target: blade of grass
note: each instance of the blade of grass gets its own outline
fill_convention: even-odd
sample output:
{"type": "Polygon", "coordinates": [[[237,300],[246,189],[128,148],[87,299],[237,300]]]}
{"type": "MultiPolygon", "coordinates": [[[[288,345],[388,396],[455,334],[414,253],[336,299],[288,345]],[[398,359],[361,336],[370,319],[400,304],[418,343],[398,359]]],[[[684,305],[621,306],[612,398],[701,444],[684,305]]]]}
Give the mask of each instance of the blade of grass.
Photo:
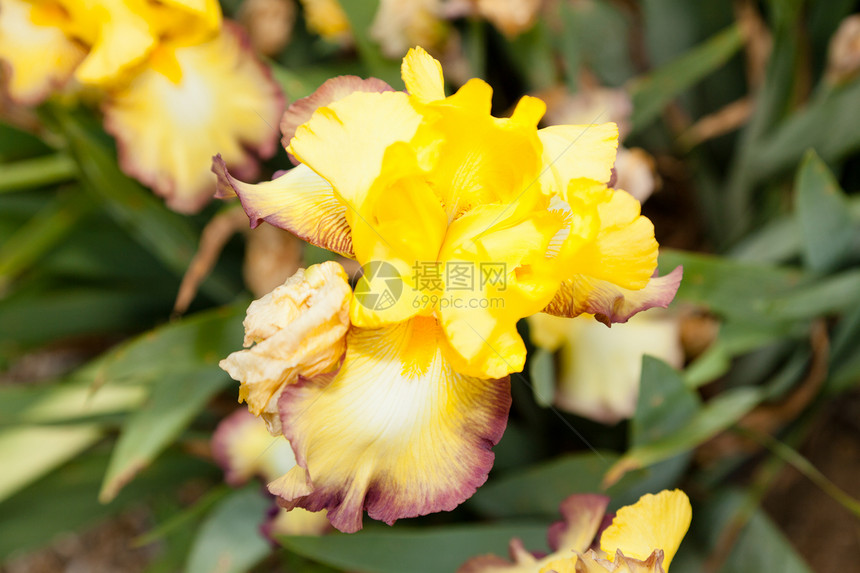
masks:
{"type": "Polygon", "coordinates": [[[31,188],[48,186],[74,179],[78,175],[77,167],[73,159],[64,153],[51,155],[18,161],[14,163],[4,165],[0,175],[0,193],[19,191],[31,188]]]}

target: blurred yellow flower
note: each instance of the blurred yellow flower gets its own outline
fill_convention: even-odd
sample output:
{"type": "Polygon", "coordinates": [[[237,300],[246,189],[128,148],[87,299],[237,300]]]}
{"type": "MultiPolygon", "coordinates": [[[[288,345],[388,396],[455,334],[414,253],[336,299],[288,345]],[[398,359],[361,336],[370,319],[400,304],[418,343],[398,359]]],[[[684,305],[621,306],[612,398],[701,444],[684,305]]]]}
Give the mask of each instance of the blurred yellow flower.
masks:
{"type": "Polygon", "coordinates": [[[554,524],[549,531],[549,543],[553,553],[539,557],[528,552],[517,539],[510,543],[510,551],[513,563],[492,555],[476,557],[470,560],[459,569],[459,573],[666,573],[690,525],[692,512],[689,500],[684,491],[676,490],[643,495],[635,504],[620,508],[609,525],[601,534],[600,529],[609,499],[603,496],[587,494],[573,495],[563,501],[560,508],[564,521],[554,524]]]}
{"type": "Polygon", "coordinates": [[[16,101],[36,105],[74,76],[80,84],[93,88],[103,105],[106,130],[117,138],[120,167],[166,198],[168,206],[180,212],[196,212],[212,198],[215,189],[209,168],[211,157],[217,150],[236,171],[250,178],[257,175],[258,157],[269,157],[276,149],[277,133],[274,127],[284,109],[283,95],[267,69],[254,55],[243,32],[234,24],[223,25],[218,0],[8,0],[0,13],[0,58],[6,66],[8,91],[16,101]]]}
{"type": "MultiPolygon", "coordinates": [[[[268,481],[288,471],[297,464],[289,443],[282,435],[271,435],[261,420],[243,409],[235,412],[220,422],[213,435],[211,444],[213,456],[225,473],[225,479],[230,485],[237,487],[258,476],[268,481]]],[[[323,533],[330,528],[328,521],[324,513],[315,513],[300,509],[289,513],[278,508],[273,517],[263,526],[267,534],[294,535],[313,535],[323,533]]]]}
{"type": "Polygon", "coordinates": [[[627,323],[615,325],[609,330],[584,314],[572,320],[539,313],[528,318],[531,338],[536,346],[557,354],[558,379],[553,402],[560,409],[607,424],[612,424],[632,416],[635,411],[639,391],[642,357],[647,354],[661,359],[676,367],[683,365],[683,352],[680,341],[680,326],[677,318],[667,314],[653,314],[649,312],[635,315],[627,323]]]}
{"type": "MultiPolygon", "coordinates": [[[[282,124],[287,151],[298,166],[273,181],[250,185],[232,177],[219,157],[214,163],[222,196],[237,194],[254,227],[263,219],[317,245],[356,259],[363,271],[349,299],[349,325],[343,362],[336,374],[265,375],[265,398],[277,395],[282,430],[295,451],[299,465],[269,486],[288,507],[327,508],[333,524],[346,532],[360,529],[362,509],[385,522],[455,507],[482,485],[492,464],[491,448],[502,436],[510,403],[508,374],[522,370],[527,350],[516,328],[518,320],[543,310],[566,317],[588,312],[606,322],[626,320],[640,309],[671,302],[681,273],[653,280],[657,249],[650,222],[639,214],[638,202],[623,191],[607,190],[617,145],[615,125],[537,127],[546,107],[539,99],[524,96],[509,119],[490,115],[492,90],[484,81],[473,79],[447,98],[440,64],[419,47],[403,58],[402,73],[408,92],[396,92],[381,82],[346,77],[326,82],[316,94],[292,105],[282,124]]],[[[267,368],[268,351],[254,347],[245,353],[246,368],[230,370],[246,389],[256,381],[255,367],[267,368]]],[[[301,314],[276,317],[280,330],[289,333],[308,320],[301,314]]],[[[333,307],[313,304],[302,310],[309,317],[329,316],[333,307]]],[[[343,324],[329,332],[340,340],[343,324]]],[[[304,339],[292,351],[304,355],[304,339]]],[[[333,279],[343,292],[344,278],[333,279]]]]}

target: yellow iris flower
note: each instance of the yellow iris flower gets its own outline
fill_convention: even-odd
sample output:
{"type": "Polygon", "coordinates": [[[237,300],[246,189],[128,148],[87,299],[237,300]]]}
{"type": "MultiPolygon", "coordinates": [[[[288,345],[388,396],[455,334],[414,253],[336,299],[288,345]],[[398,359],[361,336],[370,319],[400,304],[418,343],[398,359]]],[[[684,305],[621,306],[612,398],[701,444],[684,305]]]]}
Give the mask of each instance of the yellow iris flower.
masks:
{"type": "Polygon", "coordinates": [[[459,569],[460,573],[666,573],[690,525],[693,512],[688,498],[682,490],[665,490],[655,495],[647,493],[634,504],[620,508],[609,526],[599,533],[609,499],[604,496],[587,494],[570,496],[560,506],[564,520],[550,527],[549,540],[553,554],[538,558],[526,550],[518,540],[513,540],[509,546],[513,563],[492,555],[482,556],[471,559],[459,569]]]}
{"type": "Polygon", "coordinates": [[[233,354],[221,363],[241,384],[252,413],[278,412],[281,430],[295,449],[298,466],[269,486],[286,507],[327,508],[333,524],[346,532],[360,529],[362,510],[386,522],[456,507],[484,482],[493,460],[491,449],[503,433],[510,402],[508,374],[522,370],[527,350],[516,329],[517,320],[541,311],[571,317],[587,311],[606,323],[624,321],[643,308],[668,305],[676,291],[681,272],[653,279],[657,250],[651,223],[639,214],[639,203],[624,191],[608,189],[618,139],[615,124],[537,128],[546,106],[537,98],[523,97],[509,119],[490,115],[492,89],[476,78],[446,98],[441,65],[418,47],[405,56],[401,72],[408,92],[397,92],[377,80],[342,78],[326,82],[317,93],[292,105],[282,124],[287,151],[298,166],[273,181],[250,185],[232,177],[219,157],[213,163],[222,196],[237,194],[254,227],[264,220],[319,246],[356,259],[364,271],[353,292],[335,263],[314,267],[286,286],[289,310],[272,310],[269,334],[245,340],[250,349],[233,354]],[[314,350],[323,331],[337,335],[323,361],[314,350]],[[272,337],[290,337],[289,347],[269,342],[272,337]]]}
{"type": "Polygon", "coordinates": [[[268,70],[253,54],[243,32],[231,23],[223,23],[219,0],[5,0],[0,15],[0,58],[5,65],[7,89],[14,100],[28,105],[37,104],[72,79],[93,89],[102,102],[106,130],[117,138],[120,167],[166,198],[168,206],[179,212],[195,212],[211,199],[215,191],[209,167],[211,156],[219,151],[234,170],[251,178],[257,174],[258,158],[271,156],[276,149],[277,133],[275,126],[284,108],[283,95],[268,70]]]}

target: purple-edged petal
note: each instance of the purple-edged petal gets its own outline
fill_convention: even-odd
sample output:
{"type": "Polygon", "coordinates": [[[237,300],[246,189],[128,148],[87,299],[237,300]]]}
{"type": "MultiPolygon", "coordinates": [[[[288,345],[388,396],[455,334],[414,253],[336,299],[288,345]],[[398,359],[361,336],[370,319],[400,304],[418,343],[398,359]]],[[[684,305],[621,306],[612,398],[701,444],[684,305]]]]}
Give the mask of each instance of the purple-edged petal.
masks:
{"type": "Polygon", "coordinates": [[[307,166],[299,165],[273,180],[254,185],[240,181],[230,174],[221,156],[213,157],[212,170],[217,175],[218,197],[238,196],[253,228],[257,227],[262,221],[286,230],[307,242],[349,257],[353,256],[351,231],[346,218],[346,206],[335,197],[331,185],[307,166]]]}
{"type": "Polygon", "coordinates": [[[609,499],[605,496],[593,494],[575,494],[565,499],[559,508],[564,520],[551,525],[548,532],[548,543],[553,553],[546,556],[537,556],[527,551],[518,539],[512,540],[510,546],[511,563],[495,556],[481,556],[471,559],[458,569],[458,573],[539,573],[553,571],[557,573],[573,573],[578,553],[586,551],[592,544],[602,522],[609,499]]]}
{"type": "Polygon", "coordinates": [[[140,180],[166,199],[168,206],[180,212],[195,212],[213,197],[216,185],[209,171],[212,155],[220,152],[225,162],[244,177],[255,177],[258,165],[257,156],[268,157],[276,150],[278,133],[275,126],[283,111],[283,95],[266,67],[253,54],[243,32],[236,26],[225,26],[220,34],[210,41],[192,46],[163,45],[131,82],[110,94],[104,103],[105,129],[117,138],[120,165],[124,171],[140,180]]]}
{"type": "Polygon", "coordinates": [[[346,357],[337,375],[303,380],[285,389],[279,402],[283,432],[294,446],[299,466],[268,486],[286,508],[303,507],[312,511],[327,509],[332,524],[341,531],[353,532],[361,528],[364,509],[370,517],[390,524],[398,519],[454,509],[484,483],[495,457],[491,450],[503,434],[511,401],[509,379],[485,380],[459,375],[447,363],[439,347],[441,330],[433,318],[417,318],[391,327],[369,330],[353,328],[349,331],[346,357]]]}
{"type": "Polygon", "coordinates": [[[583,313],[594,314],[595,318],[608,326],[612,323],[625,322],[636,313],[655,307],[666,308],[674,298],[683,276],[683,269],[679,266],[667,275],[660,277],[653,277],[644,288],[637,290],[624,289],[610,282],[579,275],[564,281],[556,296],[544,310],[548,314],[571,318],[583,313]]]}
{"type": "Polygon", "coordinates": [[[211,444],[213,457],[225,473],[225,481],[232,486],[239,486],[257,475],[268,482],[295,467],[295,457],[288,441],[282,436],[274,436],[268,431],[264,422],[244,409],[239,409],[220,422],[213,435],[211,444]]]}
{"type": "Polygon", "coordinates": [[[594,539],[603,520],[609,501],[607,496],[592,494],[576,494],[568,497],[560,504],[560,512],[564,519],[551,525],[548,534],[548,544],[551,550],[558,553],[583,552],[591,546],[594,539]]]}
{"type": "MultiPolygon", "coordinates": [[[[363,79],[357,76],[347,75],[333,78],[326,81],[311,95],[297,100],[290,105],[281,118],[280,127],[282,135],[282,144],[285,148],[289,147],[290,143],[298,127],[310,120],[313,114],[318,108],[326,106],[355,92],[361,92],[380,93],[395,90],[382,80],[375,78],[363,79]]],[[[288,153],[289,158],[295,164],[299,163],[292,154],[288,153]]]]}

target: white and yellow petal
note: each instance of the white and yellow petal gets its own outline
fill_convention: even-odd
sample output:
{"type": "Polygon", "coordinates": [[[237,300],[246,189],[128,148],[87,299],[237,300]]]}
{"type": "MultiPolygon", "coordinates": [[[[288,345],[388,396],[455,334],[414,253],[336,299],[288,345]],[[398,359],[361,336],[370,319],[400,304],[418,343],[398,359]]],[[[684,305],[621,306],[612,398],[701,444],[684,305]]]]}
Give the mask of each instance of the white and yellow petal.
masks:
{"type": "Polygon", "coordinates": [[[294,445],[299,466],[268,486],[271,492],[281,497],[285,508],[302,507],[314,511],[326,509],[333,526],[350,533],[361,528],[363,511],[389,524],[398,519],[452,509],[470,496],[485,481],[494,456],[491,450],[504,432],[510,401],[508,380],[482,380],[457,374],[445,360],[439,347],[441,333],[433,318],[417,318],[392,327],[373,330],[351,329],[348,338],[348,351],[339,373],[305,381],[286,387],[280,399],[283,432],[294,445]]]}
{"type": "Polygon", "coordinates": [[[332,261],[301,269],[283,285],[250,305],[245,321],[245,350],[233,353],[219,364],[236,380],[241,382],[239,400],[247,402],[249,410],[255,415],[264,417],[271,431],[278,432],[280,420],[276,408],[277,398],[286,386],[297,382],[299,376],[313,376],[335,370],[345,350],[346,332],[349,327],[348,308],[351,293],[345,272],[341,266],[332,261]]]}
{"type": "Polygon", "coordinates": [[[6,88],[11,98],[20,104],[33,105],[42,101],[55,89],[61,88],[69,79],[86,54],[83,47],[65,34],[57,24],[66,17],[58,6],[51,2],[28,2],[21,0],[4,0],[0,14],[0,60],[3,64],[6,88]]]}
{"type": "Polygon", "coordinates": [[[170,207],[181,212],[197,211],[214,195],[215,185],[209,169],[212,156],[217,153],[243,178],[256,174],[257,156],[267,157],[274,153],[277,143],[277,123],[283,110],[283,97],[268,70],[251,52],[244,36],[236,26],[227,26],[212,41],[192,46],[162,46],[149,61],[151,65],[136,75],[130,84],[110,94],[104,106],[106,129],[117,138],[121,167],[165,197],[170,207]]]}

